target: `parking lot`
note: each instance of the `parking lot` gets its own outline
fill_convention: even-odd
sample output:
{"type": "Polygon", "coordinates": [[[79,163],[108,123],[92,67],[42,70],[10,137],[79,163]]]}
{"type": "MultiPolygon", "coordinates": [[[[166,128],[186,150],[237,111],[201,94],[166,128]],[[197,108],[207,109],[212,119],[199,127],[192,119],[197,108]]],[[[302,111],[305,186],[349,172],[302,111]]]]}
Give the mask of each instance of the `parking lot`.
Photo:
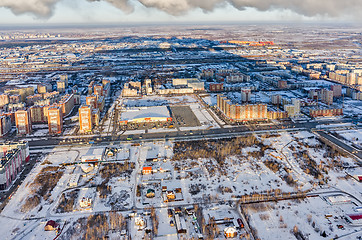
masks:
{"type": "Polygon", "coordinates": [[[173,123],[174,121],[175,126],[184,127],[193,127],[200,126],[200,122],[199,121],[189,106],[170,106],[171,114],[173,118],[173,123]]]}

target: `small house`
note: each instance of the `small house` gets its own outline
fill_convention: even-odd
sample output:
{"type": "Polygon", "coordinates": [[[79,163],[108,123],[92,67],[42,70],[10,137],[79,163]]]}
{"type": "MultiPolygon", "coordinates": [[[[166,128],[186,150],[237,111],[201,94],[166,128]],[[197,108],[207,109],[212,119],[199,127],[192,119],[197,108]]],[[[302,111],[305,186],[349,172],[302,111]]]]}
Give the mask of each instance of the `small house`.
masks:
{"type": "Polygon", "coordinates": [[[44,228],[45,231],[53,231],[58,229],[59,225],[59,224],[52,220],[49,220],[46,224],[44,228]]]}
{"type": "Polygon", "coordinates": [[[224,229],[224,233],[226,238],[233,238],[237,236],[237,232],[235,228],[233,227],[228,227],[224,229]]]}
{"type": "Polygon", "coordinates": [[[152,167],[143,167],[142,173],[143,175],[152,174],[152,167]]]}

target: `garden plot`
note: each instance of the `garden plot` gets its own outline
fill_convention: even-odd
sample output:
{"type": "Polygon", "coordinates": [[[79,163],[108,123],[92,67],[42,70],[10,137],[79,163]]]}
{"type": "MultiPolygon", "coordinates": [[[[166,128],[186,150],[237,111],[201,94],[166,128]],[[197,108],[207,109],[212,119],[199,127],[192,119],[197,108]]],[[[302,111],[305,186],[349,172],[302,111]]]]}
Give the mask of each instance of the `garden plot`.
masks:
{"type": "Polygon", "coordinates": [[[239,239],[246,236],[245,229],[241,228],[237,220],[241,217],[238,212],[232,207],[227,205],[219,204],[218,205],[214,204],[207,208],[202,208],[202,213],[205,220],[205,225],[200,227],[205,228],[206,235],[212,236],[214,240],[215,239],[226,239],[225,236],[224,231],[230,228],[237,230],[237,238],[231,238],[234,239],[239,239]]]}

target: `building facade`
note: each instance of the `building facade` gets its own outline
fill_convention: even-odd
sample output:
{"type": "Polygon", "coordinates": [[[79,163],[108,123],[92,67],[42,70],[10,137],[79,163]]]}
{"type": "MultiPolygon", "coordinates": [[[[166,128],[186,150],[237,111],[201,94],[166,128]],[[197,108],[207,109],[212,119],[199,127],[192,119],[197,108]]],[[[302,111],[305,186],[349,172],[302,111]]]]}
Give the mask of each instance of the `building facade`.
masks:
{"type": "Polygon", "coordinates": [[[79,127],[80,127],[79,131],[82,133],[91,132],[92,130],[93,125],[92,118],[92,107],[88,105],[84,105],[79,108],[79,127]]]}
{"type": "Polygon", "coordinates": [[[63,115],[62,111],[60,107],[49,107],[48,110],[48,124],[49,134],[58,134],[62,133],[63,127],[63,115]]]}
{"type": "Polygon", "coordinates": [[[17,175],[22,169],[24,163],[29,161],[30,158],[29,153],[29,147],[27,142],[23,141],[22,142],[8,143],[0,143],[0,151],[1,149],[0,155],[1,159],[0,160],[0,190],[3,190],[9,188],[14,180],[15,180],[17,175]]]}
{"type": "Polygon", "coordinates": [[[28,110],[19,110],[15,112],[15,121],[18,135],[23,135],[30,134],[32,130],[32,125],[30,115],[30,111],[28,110]]]}

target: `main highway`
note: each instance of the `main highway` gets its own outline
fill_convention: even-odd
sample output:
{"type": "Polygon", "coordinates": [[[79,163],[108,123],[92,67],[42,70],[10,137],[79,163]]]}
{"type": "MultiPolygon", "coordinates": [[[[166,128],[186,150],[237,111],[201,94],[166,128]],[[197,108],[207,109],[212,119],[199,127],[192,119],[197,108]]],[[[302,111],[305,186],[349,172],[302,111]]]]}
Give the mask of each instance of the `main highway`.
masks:
{"type": "Polygon", "coordinates": [[[30,149],[50,148],[59,145],[67,145],[69,146],[86,144],[99,145],[110,145],[119,143],[124,141],[141,142],[163,140],[185,141],[207,139],[211,139],[224,138],[257,133],[274,133],[282,131],[300,131],[304,130],[308,131],[317,129],[317,125],[336,126],[332,124],[347,124],[352,122],[352,120],[346,119],[341,119],[343,120],[315,121],[297,122],[287,121],[277,124],[271,123],[240,125],[236,125],[232,127],[217,128],[182,131],[159,132],[149,133],[127,134],[127,132],[120,135],[97,135],[70,137],[53,137],[34,139],[29,142],[30,149]]]}

